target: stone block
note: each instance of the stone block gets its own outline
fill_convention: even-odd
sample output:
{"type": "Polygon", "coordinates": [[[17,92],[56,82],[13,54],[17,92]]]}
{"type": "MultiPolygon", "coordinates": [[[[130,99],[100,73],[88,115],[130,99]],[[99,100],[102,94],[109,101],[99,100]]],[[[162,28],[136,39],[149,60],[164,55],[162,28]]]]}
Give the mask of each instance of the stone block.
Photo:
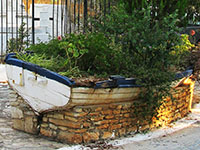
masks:
{"type": "Polygon", "coordinates": [[[69,121],[65,120],[61,120],[57,119],[49,118],[49,122],[50,122],[58,126],[62,126],[72,128],[82,128],[82,127],[81,123],[77,122],[76,123],[74,122],[69,121]]]}
{"type": "Polygon", "coordinates": [[[143,125],[145,126],[140,126],[139,129],[141,131],[149,130],[150,126],[148,125],[143,125]]]}
{"type": "Polygon", "coordinates": [[[94,122],[95,126],[96,125],[108,124],[109,122],[109,120],[101,120],[103,121],[94,122]]]}
{"type": "Polygon", "coordinates": [[[119,120],[120,123],[127,122],[129,120],[126,118],[122,119],[119,120]]]}
{"type": "Polygon", "coordinates": [[[121,112],[121,111],[117,109],[118,110],[113,110],[113,114],[120,114],[121,112]]]}
{"type": "Polygon", "coordinates": [[[91,117],[90,120],[96,122],[94,121],[99,121],[104,119],[104,116],[102,114],[101,116],[95,117],[91,117]]]}
{"type": "Polygon", "coordinates": [[[27,116],[29,117],[25,117],[25,131],[32,134],[37,134],[38,133],[38,129],[37,126],[38,126],[36,122],[33,121],[33,117],[27,116]]]}
{"type": "Polygon", "coordinates": [[[95,112],[97,112],[102,111],[102,107],[97,107],[95,110],[95,112]]]}
{"type": "Polygon", "coordinates": [[[84,133],[88,130],[86,129],[68,129],[66,130],[72,133],[84,133]]]}
{"type": "Polygon", "coordinates": [[[40,128],[40,133],[45,136],[50,137],[54,136],[53,135],[53,131],[49,129],[44,128],[40,128]]]}
{"type": "Polygon", "coordinates": [[[60,119],[64,119],[64,115],[62,114],[60,114],[55,112],[53,113],[47,114],[47,117],[50,118],[60,119]]]}
{"type": "Polygon", "coordinates": [[[113,137],[113,133],[111,132],[103,132],[103,134],[101,138],[104,139],[108,139],[113,137]]]}
{"type": "Polygon", "coordinates": [[[35,116],[35,113],[32,111],[24,111],[24,114],[27,115],[31,116],[35,116]]]}
{"type": "Polygon", "coordinates": [[[100,129],[108,129],[109,128],[109,124],[105,124],[101,125],[95,128],[100,129]]]}
{"type": "Polygon", "coordinates": [[[23,131],[25,131],[25,124],[24,120],[20,119],[12,119],[13,125],[12,127],[15,129],[23,131]]]}
{"type": "Polygon", "coordinates": [[[12,107],[11,112],[11,117],[17,119],[22,119],[24,116],[23,111],[21,109],[14,107],[12,107]]]}
{"type": "Polygon", "coordinates": [[[76,117],[83,117],[87,115],[89,113],[87,112],[79,112],[81,113],[73,112],[67,112],[63,113],[67,116],[76,117]]]}
{"type": "Polygon", "coordinates": [[[63,131],[67,131],[69,128],[61,126],[58,126],[58,130],[59,129],[63,131]]]}
{"type": "Polygon", "coordinates": [[[125,122],[121,124],[123,125],[121,126],[126,127],[128,126],[132,123],[130,122],[125,122]]]}
{"type": "Polygon", "coordinates": [[[118,130],[118,132],[119,136],[122,136],[126,134],[126,128],[122,128],[118,130]]]}
{"type": "Polygon", "coordinates": [[[46,128],[50,125],[46,123],[42,123],[41,126],[41,127],[46,128]]]}
{"type": "Polygon", "coordinates": [[[87,127],[86,128],[91,126],[91,123],[87,122],[84,122],[83,125],[83,127],[87,127]]]}
{"type": "Polygon", "coordinates": [[[53,118],[58,119],[64,119],[64,115],[62,114],[55,114],[54,113],[53,118]]]}
{"type": "Polygon", "coordinates": [[[122,109],[122,105],[119,105],[115,108],[119,110],[122,109]]]}
{"type": "Polygon", "coordinates": [[[126,118],[129,118],[131,116],[129,115],[131,114],[128,113],[124,114],[125,119],[126,118]]]}
{"type": "Polygon", "coordinates": [[[59,140],[67,142],[71,144],[78,144],[82,143],[83,140],[81,135],[79,134],[70,133],[66,131],[60,131],[57,136],[57,137],[59,140]]]}
{"type": "Polygon", "coordinates": [[[79,113],[83,112],[83,109],[80,107],[76,107],[72,109],[74,110],[72,111],[79,113]]]}
{"type": "Polygon", "coordinates": [[[112,115],[109,115],[104,118],[108,119],[112,119],[116,116],[112,115]]]}
{"type": "Polygon", "coordinates": [[[105,115],[112,115],[112,110],[108,110],[110,109],[101,111],[102,114],[105,115]]]}
{"type": "Polygon", "coordinates": [[[99,140],[99,136],[100,136],[99,132],[87,132],[83,135],[83,139],[84,143],[89,143],[90,142],[99,140]]]}
{"type": "Polygon", "coordinates": [[[68,116],[63,117],[67,120],[75,122],[79,122],[80,120],[80,119],[68,116]]]}
{"type": "Polygon", "coordinates": [[[10,102],[10,106],[17,107],[15,106],[19,106],[19,102],[17,101],[12,101],[14,102],[10,102]]]}
{"type": "Polygon", "coordinates": [[[110,104],[109,107],[109,108],[114,109],[118,106],[114,104],[110,104]]]}
{"type": "Polygon", "coordinates": [[[48,118],[46,117],[44,117],[42,118],[43,122],[48,122],[48,118]]]}
{"type": "Polygon", "coordinates": [[[127,129],[129,134],[131,132],[135,132],[139,129],[138,128],[137,126],[134,126],[130,127],[127,129]]]}
{"type": "Polygon", "coordinates": [[[99,112],[92,112],[88,114],[91,116],[97,116],[101,113],[99,112]]]}
{"type": "Polygon", "coordinates": [[[53,124],[50,123],[49,126],[51,129],[56,130],[57,130],[58,127],[53,124]]]}
{"type": "Polygon", "coordinates": [[[113,124],[115,125],[111,125],[110,128],[111,130],[115,130],[121,128],[122,126],[122,124],[113,124]]]}
{"type": "Polygon", "coordinates": [[[116,119],[114,120],[109,120],[108,119],[109,123],[113,124],[114,123],[118,123],[120,121],[116,119]]]}

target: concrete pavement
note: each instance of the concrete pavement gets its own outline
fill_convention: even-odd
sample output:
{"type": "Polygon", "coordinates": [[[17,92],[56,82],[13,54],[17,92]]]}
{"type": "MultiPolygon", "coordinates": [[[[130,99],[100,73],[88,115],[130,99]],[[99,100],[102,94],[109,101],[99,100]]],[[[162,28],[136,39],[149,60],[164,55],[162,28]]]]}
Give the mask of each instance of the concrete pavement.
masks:
{"type": "Polygon", "coordinates": [[[135,142],[121,146],[121,148],[119,149],[126,150],[200,150],[200,121],[198,121],[196,122],[190,126],[181,130],[180,130],[168,135],[164,135],[161,137],[151,139],[143,141],[137,142],[135,142]]]}

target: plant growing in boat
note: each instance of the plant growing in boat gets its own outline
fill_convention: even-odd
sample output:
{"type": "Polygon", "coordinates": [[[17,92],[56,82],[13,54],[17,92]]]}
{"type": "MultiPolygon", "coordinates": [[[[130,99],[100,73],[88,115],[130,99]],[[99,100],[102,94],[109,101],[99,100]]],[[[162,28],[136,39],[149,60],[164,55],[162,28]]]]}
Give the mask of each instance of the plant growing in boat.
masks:
{"type": "MultiPolygon", "coordinates": [[[[68,70],[64,72],[60,72],[61,75],[68,76],[73,75],[74,72],[80,73],[79,69],[77,65],[77,64],[80,59],[84,54],[88,53],[88,50],[86,49],[84,44],[83,41],[79,40],[77,41],[75,42],[77,43],[73,43],[68,41],[61,41],[59,44],[59,48],[64,49],[66,53],[65,56],[66,54],[66,59],[64,61],[63,67],[67,67],[68,69],[68,70]]],[[[73,34],[72,36],[74,36],[73,34]]]]}

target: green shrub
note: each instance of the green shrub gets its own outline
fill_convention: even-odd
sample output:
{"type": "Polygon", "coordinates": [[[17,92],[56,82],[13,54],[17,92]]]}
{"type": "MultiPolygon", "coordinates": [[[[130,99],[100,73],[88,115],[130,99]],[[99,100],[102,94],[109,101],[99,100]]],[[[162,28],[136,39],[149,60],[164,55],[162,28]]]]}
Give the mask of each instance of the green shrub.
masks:
{"type": "Polygon", "coordinates": [[[171,85],[172,81],[174,80],[174,76],[178,69],[184,57],[188,51],[188,47],[187,42],[182,40],[180,34],[179,35],[180,30],[177,26],[178,21],[179,21],[177,13],[173,13],[163,16],[157,20],[155,18],[152,14],[152,7],[153,6],[149,5],[142,7],[144,9],[136,9],[131,13],[127,11],[127,7],[126,3],[121,2],[117,7],[116,5],[110,15],[107,16],[104,21],[98,22],[95,25],[97,32],[105,32],[107,37],[115,37],[114,42],[121,45],[121,50],[124,55],[119,61],[123,62],[126,76],[134,77],[138,79],[137,81],[139,85],[141,85],[146,89],[144,93],[141,94],[141,99],[145,101],[149,105],[148,109],[157,108],[162,102],[163,98],[170,95],[171,85]]]}
{"type": "Polygon", "coordinates": [[[60,40],[54,39],[46,43],[42,42],[38,44],[29,46],[31,47],[26,49],[35,53],[29,56],[25,54],[25,55],[22,54],[18,55],[18,58],[32,63],[38,64],[38,65],[59,73],[62,75],[70,77],[77,77],[94,75],[106,77],[111,74],[119,74],[122,72],[120,67],[123,66],[121,62],[118,62],[122,56],[121,49],[111,42],[110,38],[108,38],[102,33],[87,33],[83,34],[71,34],[67,35],[60,40]]]}

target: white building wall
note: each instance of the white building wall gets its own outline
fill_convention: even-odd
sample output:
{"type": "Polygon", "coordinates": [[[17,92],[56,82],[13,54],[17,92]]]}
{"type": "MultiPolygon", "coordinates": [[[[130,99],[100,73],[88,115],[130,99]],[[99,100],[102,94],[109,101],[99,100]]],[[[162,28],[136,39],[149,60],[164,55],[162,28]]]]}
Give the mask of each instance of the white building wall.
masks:
{"type": "MultiPolygon", "coordinates": [[[[49,4],[35,4],[35,18],[40,18],[40,20],[39,21],[35,21],[35,42],[42,41],[44,42],[49,40],[49,37],[53,36],[52,35],[52,20],[49,19],[53,17],[52,11],[53,13],[53,5],[49,4]]],[[[11,2],[12,0],[8,0],[8,27],[8,39],[12,38],[12,28],[13,30],[13,36],[15,39],[16,35],[17,27],[16,16],[18,14],[18,28],[20,27],[22,20],[22,9],[23,11],[23,18],[24,16],[23,22],[25,22],[27,26],[28,24],[30,38],[32,37],[32,14],[30,13],[28,16],[28,23],[26,17],[27,13],[26,13],[24,5],[18,0],[18,12],[16,15],[16,11],[16,0],[13,0],[13,24],[12,23],[12,10],[11,8],[12,4],[11,2]]],[[[5,54],[6,50],[6,1],[4,0],[0,0],[0,23],[3,18],[3,27],[1,27],[1,22],[0,25],[0,45],[4,44],[3,45],[3,51],[5,54]],[[1,1],[3,1],[3,15],[1,15],[1,1]],[[3,44],[2,41],[2,35],[3,37],[3,44]]],[[[57,11],[57,5],[54,5],[54,33],[55,37],[57,32],[56,33],[57,11]]],[[[61,6],[59,6],[59,10],[58,23],[59,21],[58,28],[58,35],[62,34],[61,33],[61,6]]],[[[32,11],[32,4],[30,7],[30,12],[33,12],[32,11]]],[[[0,48],[1,50],[1,45],[0,48]]]]}

